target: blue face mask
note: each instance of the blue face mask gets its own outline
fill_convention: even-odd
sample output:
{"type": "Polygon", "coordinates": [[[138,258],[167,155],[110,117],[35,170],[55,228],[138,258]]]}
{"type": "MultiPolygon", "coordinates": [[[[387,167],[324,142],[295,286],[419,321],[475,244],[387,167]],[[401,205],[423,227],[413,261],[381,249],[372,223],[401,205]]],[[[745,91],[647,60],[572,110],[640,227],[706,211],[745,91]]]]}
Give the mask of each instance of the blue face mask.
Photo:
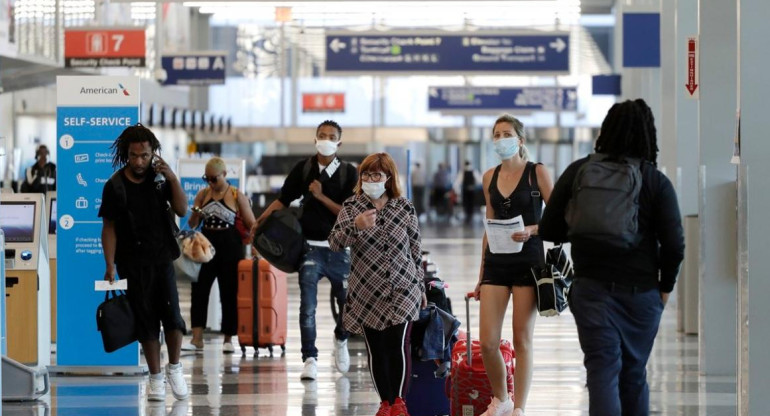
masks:
{"type": "Polygon", "coordinates": [[[516,155],[519,150],[519,138],[515,137],[509,138],[504,138],[494,141],[494,147],[495,151],[501,159],[505,160],[511,158],[516,155]]]}

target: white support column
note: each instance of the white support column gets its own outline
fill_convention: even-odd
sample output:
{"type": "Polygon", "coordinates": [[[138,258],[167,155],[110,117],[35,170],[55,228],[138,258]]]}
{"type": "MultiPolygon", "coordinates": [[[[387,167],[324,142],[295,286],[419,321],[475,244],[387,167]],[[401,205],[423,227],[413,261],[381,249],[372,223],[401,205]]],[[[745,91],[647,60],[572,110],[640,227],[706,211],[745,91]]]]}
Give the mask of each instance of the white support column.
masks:
{"type": "Polygon", "coordinates": [[[688,37],[698,35],[698,0],[676,0],[676,74],[676,80],[674,85],[676,110],[677,177],[676,185],[681,212],[683,216],[698,214],[698,157],[694,156],[699,142],[698,132],[699,122],[698,117],[699,113],[698,100],[687,97],[687,91],[685,86],[688,82],[687,70],[688,66],[687,43],[688,37]]]}
{"type": "Polygon", "coordinates": [[[770,322],[766,297],[770,290],[770,281],[767,277],[767,271],[770,266],[767,247],[770,234],[770,222],[766,214],[770,201],[770,165],[766,159],[770,151],[770,144],[767,140],[767,133],[770,129],[770,118],[768,118],[766,98],[770,93],[767,70],[770,65],[770,55],[764,52],[770,31],[766,20],[770,13],[770,3],[766,0],[739,0],[739,31],[740,71],[739,88],[742,119],[741,124],[741,156],[743,167],[748,167],[748,180],[741,183],[746,205],[739,210],[742,227],[741,234],[746,235],[744,256],[745,262],[741,268],[741,281],[744,285],[741,291],[745,296],[740,303],[746,313],[746,319],[740,322],[741,339],[746,348],[739,353],[738,416],[768,414],[768,375],[770,371],[770,322]]]}
{"type": "Polygon", "coordinates": [[[678,192],[679,177],[677,167],[677,160],[678,150],[677,146],[676,125],[677,116],[675,95],[679,90],[676,84],[677,62],[676,57],[677,43],[669,40],[676,39],[676,1],[662,1],[661,6],[661,66],[660,70],[661,84],[661,112],[654,114],[659,121],[660,129],[657,134],[659,150],[658,164],[660,168],[664,168],[667,175],[674,184],[678,192]]]}
{"type": "Polygon", "coordinates": [[[700,372],[706,375],[736,375],[737,297],[737,282],[736,253],[737,249],[736,204],[736,167],[729,163],[732,155],[736,108],[737,38],[736,2],[723,1],[699,0],[700,72],[699,158],[699,217],[701,242],[699,280],[700,295],[699,302],[700,330],[699,345],[700,372]]]}

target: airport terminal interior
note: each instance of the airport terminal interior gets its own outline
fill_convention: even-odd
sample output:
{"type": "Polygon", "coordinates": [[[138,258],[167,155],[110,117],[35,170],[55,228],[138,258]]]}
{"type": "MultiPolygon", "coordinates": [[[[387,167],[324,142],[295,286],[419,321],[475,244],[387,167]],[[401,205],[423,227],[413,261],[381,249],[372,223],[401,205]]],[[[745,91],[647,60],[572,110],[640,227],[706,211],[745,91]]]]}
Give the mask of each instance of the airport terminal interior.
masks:
{"type": "MultiPolygon", "coordinates": [[[[467,297],[478,281],[487,222],[481,176],[502,163],[492,130],[498,117],[507,113],[524,123],[521,138],[533,160],[555,183],[572,163],[592,153],[605,117],[614,104],[642,98],[654,116],[658,170],[669,179],[676,193],[686,243],[676,285],[664,309],[647,367],[649,410],[633,414],[734,416],[766,415],[770,367],[770,322],[764,294],[770,291],[768,241],[770,222],[762,215],[770,204],[768,118],[763,112],[770,87],[763,69],[770,66],[770,55],[764,54],[770,3],[766,0],[530,0],[264,1],[0,0],[0,241],[6,256],[0,268],[0,339],[3,415],[69,416],[80,415],[182,416],[187,415],[346,416],[383,415],[364,336],[354,335],[348,341],[350,368],[344,373],[335,367],[335,327],[341,313],[329,278],[318,281],[316,318],[317,376],[305,378],[300,321],[300,278],[295,267],[287,274],[266,263],[267,250],[251,232],[233,251],[245,270],[223,279],[238,283],[238,335],[227,343],[222,333],[229,320],[220,303],[222,286],[213,285],[204,311],[193,311],[193,285],[201,265],[184,250],[183,237],[192,233],[187,219],[219,215],[237,228],[244,215],[192,210],[197,193],[220,182],[207,161],[220,156],[226,182],[258,218],[278,202],[293,170],[308,177],[302,161],[324,152],[321,124],[332,119],[339,144],[330,155],[357,166],[372,153],[388,153],[400,173],[395,179],[417,210],[424,273],[442,288],[460,328],[441,340],[446,346],[460,336],[479,339],[480,302],[467,297]],[[179,308],[187,330],[179,362],[190,396],[177,401],[167,381],[164,394],[151,400],[150,361],[137,341],[108,352],[104,306],[119,287],[106,282],[102,211],[105,186],[115,189],[116,140],[126,128],[140,124],[152,130],[160,145],[151,163],[157,189],[173,189],[177,180],[187,202],[186,214],[175,216],[184,263],[174,262],[179,308]],[[204,316],[202,347],[193,345],[193,315],[204,316]],[[267,267],[275,286],[262,286],[257,265],[267,267]],[[254,342],[261,330],[274,340],[254,342]]],[[[586,368],[573,312],[568,308],[556,316],[537,316],[532,340],[533,372],[525,415],[609,415],[590,405],[586,368]]],[[[410,416],[478,416],[487,408],[454,405],[452,378],[414,357],[428,372],[408,374],[413,393],[405,392],[410,416]]],[[[509,303],[501,337],[513,341],[513,308],[509,303]]],[[[170,360],[161,331],[161,365],[170,360]]],[[[119,199],[138,191],[115,190],[119,199]]],[[[289,204],[301,213],[302,197],[289,204]]],[[[332,157],[327,173],[337,169],[332,157]]]]}

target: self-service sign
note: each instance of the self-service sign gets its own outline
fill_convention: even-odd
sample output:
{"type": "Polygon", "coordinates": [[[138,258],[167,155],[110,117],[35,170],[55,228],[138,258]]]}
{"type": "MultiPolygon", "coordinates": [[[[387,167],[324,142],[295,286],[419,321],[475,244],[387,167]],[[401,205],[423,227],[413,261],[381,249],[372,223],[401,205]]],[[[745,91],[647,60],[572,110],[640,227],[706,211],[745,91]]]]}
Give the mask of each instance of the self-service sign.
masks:
{"type": "Polygon", "coordinates": [[[102,219],[98,217],[104,187],[114,171],[112,164],[113,157],[112,144],[125,128],[138,123],[140,101],[139,78],[104,76],[58,76],[57,81],[57,139],[58,147],[57,198],[58,223],[57,232],[57,300],[57,366],[137,366],[139,362],[138,344],[132,344],[110,354],[104,351],[100,334],[96,327],[95,312],[106,294],[94,291],[94,281],[102,281],[106,269],[101,239],[102,219]]]}
{"type": "Polygon", "coordinates": [[[123,67],[144,67],[146,60],[146,37],[144,28],[75,28],[65,30],[65,66],[72,68],[123,67]]]}
{"type": "Polygon", "coordinates": [[[302,96],[302,112],[345,112],[345,93],[304,93],[302,96]]]}
{"type": "Polygon", "coordinates": [[[199,86],[225,84],[226,67],[225,64],[226,52],[191,52],[189,53],[179,53],[167,54],[162,57],[162,66],[165,71],[167,76],[162,85],[190,85],[199,86]]]}

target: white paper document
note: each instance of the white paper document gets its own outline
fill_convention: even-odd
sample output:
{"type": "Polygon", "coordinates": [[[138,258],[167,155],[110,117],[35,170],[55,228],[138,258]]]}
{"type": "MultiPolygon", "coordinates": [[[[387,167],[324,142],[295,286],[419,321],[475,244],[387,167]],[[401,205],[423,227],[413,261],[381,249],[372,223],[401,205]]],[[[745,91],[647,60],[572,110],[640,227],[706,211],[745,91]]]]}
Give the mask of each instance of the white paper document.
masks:
{"type": "Polygon", "coordinates": [[[94,281],[95,285],[95,291],[100,291],[123,290],[127,290],[127,280],[121,279],[122,280],[117,280],[112,284],[108,281],[104,280],[100,280],[94,281]]]}
{"type": "Polygon", "coordinates": [[[496,254],[517,253],[521,251],[523,247],[523,243],[512,240],[512,234],[519,231],[523,231],[525,228],[522,216],[517,216],[513,218],[504,220],[490,219],[485,219],[485,228],[487,236],[488,245],[491,252],[496,254]]]}

